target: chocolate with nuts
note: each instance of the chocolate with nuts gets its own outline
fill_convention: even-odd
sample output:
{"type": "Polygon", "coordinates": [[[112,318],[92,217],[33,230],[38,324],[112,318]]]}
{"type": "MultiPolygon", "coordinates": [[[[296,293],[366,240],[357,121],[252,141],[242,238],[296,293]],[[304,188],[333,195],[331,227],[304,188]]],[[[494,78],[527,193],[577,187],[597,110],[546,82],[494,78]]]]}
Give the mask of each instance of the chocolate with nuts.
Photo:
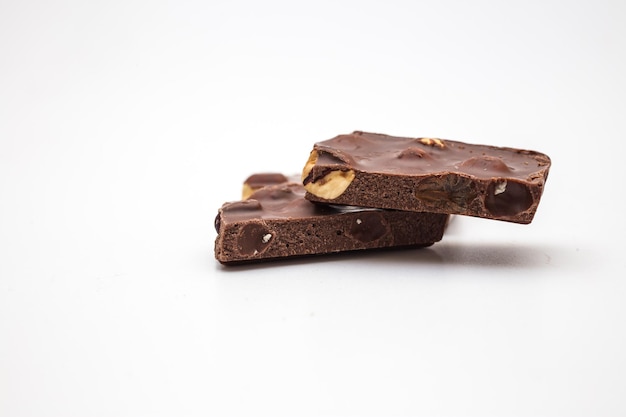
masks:
{"type": "Polygon", "coordinates": [[[551,163],[548,156],[535,151],[471,144],[443,139],[398,137],[357,131],[351,134],[339,136],[316,144],[303,171],[302,178],[309,201],[411,211],[466,215],[522,223],[531,223],[540,200],[551,163]]]}
{"type": "Polygon", "coordinates": [[[251,194],[249,199],[225,204],[219,210],[214,224],[218,233],[215,243],[215,256],[218,261],[226,265],[298,256],[324,254],[369,249],[399,247],[425,247],[441,240],[448,216],[443,214],[406,212],[391,210],[369,209],[314,204],[304,198],[305,191],[301,184],[288,183],[264,187],[251,194]]]}
{"type": "Polygon", "coordinates": [[[256,191],[266,186],[283,184],[291,182],[299,182],[299,176],[292,175],[288,177],[281,173],[271,173],[259,173],[249,176],[244,182],[242,192],[242,199],[247,199],[256,191]]]}

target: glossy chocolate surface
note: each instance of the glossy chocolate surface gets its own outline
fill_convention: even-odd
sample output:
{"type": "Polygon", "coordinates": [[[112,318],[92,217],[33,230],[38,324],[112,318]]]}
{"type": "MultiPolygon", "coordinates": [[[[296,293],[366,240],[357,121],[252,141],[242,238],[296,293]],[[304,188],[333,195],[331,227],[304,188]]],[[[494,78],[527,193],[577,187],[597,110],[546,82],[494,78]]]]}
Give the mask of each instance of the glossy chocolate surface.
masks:
{"type": "Polygon", "coordinates": [[[308,188],[307,198],[313,201],[372,207],[468,215],[528,224],[532,220],[541,196],[551,163],[550,158],[542,153],[528,150],[472,144],[443,139],[396,137],[387,135],[361,132],[355,132],[315,144],[312,168],[303,174],[303,184],[323,184],[329,173],[335,171],[354,171],[355,177],[345,191],[335,198],[327,198],[316,195],[317,189],[308,188]]]}

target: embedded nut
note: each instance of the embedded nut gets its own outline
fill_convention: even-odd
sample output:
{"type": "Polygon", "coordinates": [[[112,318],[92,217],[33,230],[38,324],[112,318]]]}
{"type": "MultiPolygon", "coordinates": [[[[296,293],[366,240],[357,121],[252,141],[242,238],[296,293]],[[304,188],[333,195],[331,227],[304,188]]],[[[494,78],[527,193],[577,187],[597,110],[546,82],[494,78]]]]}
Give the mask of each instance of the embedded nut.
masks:
{"type": "Polygon", "coordinates": [[[507,174],[512,172],[508,165],[500,158],[487,155],[479,156],[472,157],[464,161],[454,168],[461,168],[466,172],[476,175],[476,174],[483,175],[487,172],[507,174]]]}
{"type": "Polygon", "coordinates": [[[506,190],[507,185],[507,181],[505,180],[504,180],[501,182],[496,184],[495,188],[494,189],[494,195],[498,195],[504,193],[506,190]]]}
{"type": "Polygon", "coordinates": [[[304,186],[307,191],[318,197],[331,200],[336,198],[345,192],[345,191],[355,178],[355,174],[353,170],[341,171],[340,169],[335,171],[331,171],[321,178],[313,182],[309,182],[304,186]]]}
{"type": "Polygon", "coordinates": [[[237,250],[240,254],[248,256],[255,256],[264,252],[270,247],[273,234],[271,232],[263,222],[252,222],[254,223],[249,223],[240,228],[237,237],[237,250]]]}
{"type": "Polygon", "coordinates": [[[246,200],[253,194],[255,190],[247,183],[245,183],[243,184],[242,195],[242,200],[246,200]]]}
{"type": "Polygon", "coordinates": [[[421,143],[428,146],[434,146],[438,147],[442,149],[446,147],[446,146],[443,140],[436,138],[420,138],[419,141],[421,143]]]}
{"type": "Polygon", "coordinates": [[[412,160],[419,159],[433,159],[429,153],[423,149],[419,147],[412,146],[405,149],[398,154],[397,158],[400,159],[412,160]]]}
{"type": "Polygon", "coordinates": [[[309,158],[306,163],[302,173],[301,179],[304,183],[306,181],[308,176],[309,176],[312,169],[315,165],[317,161],[318,157],[318,153],[316,150],[312,150],[310,154],[309,158]]]}
{"type": "Polygon", "coordinates": [[[345,191],[355,178],[355,174],[353,170],[327,170],[322,177],[315,178],[311,175],[318,158],[318,152],[313,150],[303,170],[302,176],[302,180],[304,184],[304,188],[310,193],[318,197],[326,199],[334,199],[341,195],[345,191]]]}

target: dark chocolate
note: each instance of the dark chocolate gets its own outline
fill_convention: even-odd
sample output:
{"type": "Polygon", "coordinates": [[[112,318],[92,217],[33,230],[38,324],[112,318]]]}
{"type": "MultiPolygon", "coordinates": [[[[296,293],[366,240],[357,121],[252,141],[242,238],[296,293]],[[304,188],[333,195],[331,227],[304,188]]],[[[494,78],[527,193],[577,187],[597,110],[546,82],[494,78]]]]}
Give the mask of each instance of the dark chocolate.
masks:
{"type": "Polygon", "coordinates": [[[315,144],[302,176],[309,201],[411,211],[466,215],[522,223],[530,223],[535,215],[548,175],[551,162],[547,155],[534,151],[473,144],[441,139],[397,137],[387,135],[361,132],[355,132],[315,144]]]}
{"type": "Polygon", "coordinates": [[[226,203],[219,209],[215,224],[218,235],[215,242],[215,256],[218,261],[226,265],[299,256],[326,254],[338,252],[397,247],[425,247],[441,240],[448,216],[443,214],[409,212],[316,204],[304,199],[305,190],[301,184],[288,183],[279,185],[267,186],[253,193],[248,200],[226,203]]]}

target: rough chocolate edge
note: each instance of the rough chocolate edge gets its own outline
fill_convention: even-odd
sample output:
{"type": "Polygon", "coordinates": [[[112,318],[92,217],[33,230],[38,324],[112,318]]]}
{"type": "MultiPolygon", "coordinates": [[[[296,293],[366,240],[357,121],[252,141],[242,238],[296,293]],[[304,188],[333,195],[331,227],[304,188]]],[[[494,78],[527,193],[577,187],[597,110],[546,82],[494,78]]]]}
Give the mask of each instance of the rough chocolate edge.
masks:
{"type": "MultiPolygon", "coordinates": [[[[439,175],[428,177],[415,178],[391,175],[357,172],[353,181],[343,194],[332,200],[321,198],[307,192],[305,198],[313,202],[342,205],[357,205],[363,207],[409,211],[465,215],[524,224],[531,223],[537,209],[543,190],[544,182],[533,184],[522,184],[524,192],[528,195],[529,207],[509,215],[506,211],[490,211],[484,203],[490,199],[498,199],[494,192],[500,179],[489,180],[475,179],[455,174],[439,175]],[[416,196],[421,192],[421,198],[416,196]]],[[[493,207],[498,207],[496,202],[493,207]]],[[[509,186],[514,182],[510,181],[509,186]]]]}
{"type": "MultiPolygon", "coordinates": [[[[510,148],[468,144],[452,141],[441,141],[461,147],[475,148],[481,151],[508,152],[536,160],[540,167],[526,179],[505,175],[494,175],[489,178],[481,178],[465,172],[435,170],[429,173],[419,174],[394,173],[367,171],[355,167],[349,152],[334,149],[331,143],[342,135],[334,139],[316,144],[314,150],[324,154],[327,162],[316,161],[303,180],[304,184],[324,177],[331,171],[350,169],[355,173],[354,178],[342,194],[332,199],[320,197],[310,192],[306,193],[305,198],[311,201],[321,203],[423,212],[465,215],[524,224],[530,223],[535,216],[547,180],[551,162],[547,155],[533,151],[510,148]]],[[[370,135],[362,132],[354,132],[359,134],[370,135]]]]}
{"type": "Polygon", "coordinates": [[[222,264],[233,265],[286,258],[374,249],[391,248],[422,247],[431,245],[442,238],[448,216],[434,213],[411,213],[383,210],[367,210],[360,212],[344,212],[336,214],[298,219],[253,219],[225,224],[219,220],[221,215],[221,208],[217,218],[221,228],[215,242],[215,257],[222,264]],[[239,240],[242,232],[246,227],[258,229],[260,235],[271,235],[266,247],[256,253],[242,254],[239,240]],[[374,226],[364,231],[368,224],[374,226]]]}

